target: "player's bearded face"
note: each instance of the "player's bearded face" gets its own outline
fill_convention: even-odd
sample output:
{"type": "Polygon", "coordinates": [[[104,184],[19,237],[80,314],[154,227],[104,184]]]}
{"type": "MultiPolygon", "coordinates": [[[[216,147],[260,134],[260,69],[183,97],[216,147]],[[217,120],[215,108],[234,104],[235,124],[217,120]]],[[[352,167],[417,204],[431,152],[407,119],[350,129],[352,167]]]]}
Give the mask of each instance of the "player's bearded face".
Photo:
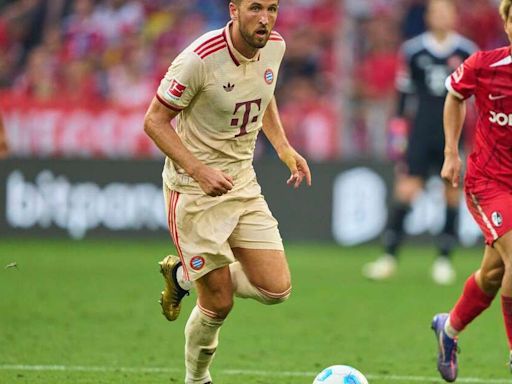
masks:
{"type": "Polygon", "coordinates": [[[261,48],[265,46],[269,38],[277,18],[277,4],[268,1],[256,2],[251,2],[249,1],[242,4],[239,15],[239,30],[242,37],[248,45],[254,48],[261,48]],[[270,3],[268,5],[264,3],[270,3]]]}

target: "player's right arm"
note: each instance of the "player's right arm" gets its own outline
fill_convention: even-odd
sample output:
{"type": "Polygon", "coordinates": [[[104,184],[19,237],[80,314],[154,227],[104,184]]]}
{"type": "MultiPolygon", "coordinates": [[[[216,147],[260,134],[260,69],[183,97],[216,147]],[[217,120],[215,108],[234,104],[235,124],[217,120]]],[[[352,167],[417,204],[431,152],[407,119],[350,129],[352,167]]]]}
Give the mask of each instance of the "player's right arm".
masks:
{"type": "Polygon", "coordinates": [[[460,179],[460,175],[462,167],[462,163],[459,152],[459,142],[466,114],[466,105],[465,100],[474,94],[477,82],[476,71],[479,55],[478,51],[463,62],[446,80],[446,87],[448,91],[445,101],[443,119],[445,142],[444,154],[445,158],[441,172],[441,177],[448,182],[454,187],[458,187],[460,179]]]}
{"type": "Polygon", "coordinates": [[[233,188],[233,181],[231,177],[219,170],[210,167],[198,160],[183,144],[180,138],[171,125],[171,120],[181,112],[170,109],[165,106],[155,97],[152,101],[145,116],[144,123],[144,129],[147,135],[152,139],[162,152],[185,170],[185,172],[198,182],[202,190],[207,194],[211,196],[219,196],[224,194],[233,188]]]}
{"type": "Polygon", "coordinates": [[[454,187],[457,188],[459,184],[462,162],[459,152],[459,142],[464,121],[465,120],[466,110],[465,100],[458,97],[452,93],[448,93],[446,97],[444,108],[443,119],[445,140],[444,157],[444,161],[440,176],[454,187]]]}

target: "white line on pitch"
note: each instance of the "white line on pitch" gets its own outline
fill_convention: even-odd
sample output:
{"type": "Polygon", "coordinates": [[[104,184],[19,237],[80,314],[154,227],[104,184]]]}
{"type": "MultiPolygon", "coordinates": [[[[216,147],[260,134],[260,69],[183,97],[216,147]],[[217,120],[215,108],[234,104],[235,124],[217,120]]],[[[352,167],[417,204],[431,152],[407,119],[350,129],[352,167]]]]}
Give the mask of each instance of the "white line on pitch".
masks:
{"type": "MultiPolygon", "coordinates": [[[[27,371],[58,371],[101,372],[114,372],[137,373],[173,373],[182,371],[182,369],[167,367],[120,367],[98,366],[78,366],[56,365],[28,365],[0,364],[0,370],[27,371]]],[[[238,376],[245,376],[266,377],[270,376],[275,377],[309,377],[313,378],[317,373],[313,372],[295,371],[267,371],[257,370],[229,369],[227,370],[218,370],[219,375],[238,376]]],[[[431,383],[442,381],[437,377],[415,376],[366,374],[368,380],[394,381],[417,382],[431,383]]],[[[511,383],[510,379],[488,379],[469,377],[463,377],[456,380],[460,383],[473,383],[500,384],[511,383]]]]}

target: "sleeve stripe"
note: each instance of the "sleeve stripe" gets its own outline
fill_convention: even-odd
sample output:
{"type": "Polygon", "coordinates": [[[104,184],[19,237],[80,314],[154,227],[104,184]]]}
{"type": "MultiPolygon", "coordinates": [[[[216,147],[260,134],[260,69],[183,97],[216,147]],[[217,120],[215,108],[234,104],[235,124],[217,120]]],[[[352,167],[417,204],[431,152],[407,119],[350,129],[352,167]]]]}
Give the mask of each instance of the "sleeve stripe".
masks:
{"type": "Polygon", "coordinates": [[[223,44],[217,47],[211,47],[213,48],[209,50],[204,52],[200,55],[200,58],[203,59],[213,53],[225,48],[227,45],[225,44],[223,44]]]}
{"type": "Polygon", "coordinates": [[[160,95],[156,94],[156,98],[166,107],[176,112],[180,112],[184,109],[174,106],[163,99],[160,95]]]}
{"type": "Polygon", "coordinates": [[[198,46],[197,48],[193,51],[197,53],[200,50],[207,45],[212,44],[217,40],[222,40],[223,35],[221,34],[218,35],[213,37],[207,40],[198,46]]]}
{"type": "Polygon", "coordinates": [[[225,43],[223,39],[221,39],[219,40],[206,45],[204,45],[200,48],[196,49],[194,52],[200,55],[206,51],[214,47],[225,43]]]}
{"type": "Polygon", "coordinates": [[[451,83],[451,76],[448,76],[445,81],[445,86],[448,91],[455,96],[460,99],[464,101],[465,97],[454,89],[451,83]]]}

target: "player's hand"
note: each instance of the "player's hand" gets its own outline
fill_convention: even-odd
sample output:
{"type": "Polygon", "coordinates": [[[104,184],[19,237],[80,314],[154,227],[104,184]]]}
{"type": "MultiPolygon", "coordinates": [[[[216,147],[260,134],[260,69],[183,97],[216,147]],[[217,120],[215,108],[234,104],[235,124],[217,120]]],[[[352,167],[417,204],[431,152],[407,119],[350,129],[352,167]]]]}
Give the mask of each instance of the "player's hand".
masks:
{"type": "Polygon", "coordinates": [[[305,177],[306,181],[306,185],[311,186],[311,173],[308,165],[306,160],[291,147],[287,147],[277,153],[279,157],[286,165],[289,169],[291,173],[290,177],[287,181],[287,185],[292,185],[296,188],[298,188],[302,182],[305,177]]]}
{"type": "Polygon", "coordinates": [[[455,188],[459,187],[461,168],[462,170],[462,162],[458,153],[456,152],[445,152],[445,157],[443,165],[441,172],[441,177],[455,188]]]}
{"type": "Polygon", "coordinates": [[[202,190],[208,195],[213,197],[218,196],[225,194],[232,189],[234,185],[232,177],[217,169],[204,165],[197,169],[194,173],[193,177],[199,184],[202,190]]]}

